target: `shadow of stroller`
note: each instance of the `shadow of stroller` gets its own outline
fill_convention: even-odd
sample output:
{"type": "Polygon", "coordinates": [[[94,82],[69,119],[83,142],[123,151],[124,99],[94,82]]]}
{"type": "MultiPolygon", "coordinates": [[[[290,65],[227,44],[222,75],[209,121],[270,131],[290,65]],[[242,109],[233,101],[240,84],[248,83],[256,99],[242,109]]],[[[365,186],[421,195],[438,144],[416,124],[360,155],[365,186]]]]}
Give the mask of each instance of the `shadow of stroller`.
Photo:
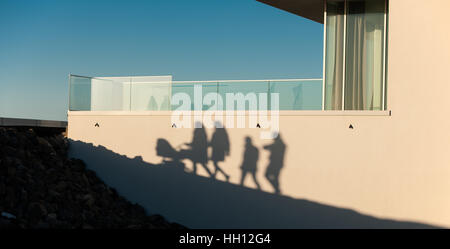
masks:
{"type": "Polygon", "coordinates": [[[157,155],[162,157],[162,161],[161,165],[164,166],[171,166],[180,168],[184,170],[185,170],[185,165],[181,160],[185,159],[189,156],[187,152],[183,150],[178,151],[171,146],[169,142],[165,139],[161,138],[157,140],[157,144],[156,149],[157,155]]]}

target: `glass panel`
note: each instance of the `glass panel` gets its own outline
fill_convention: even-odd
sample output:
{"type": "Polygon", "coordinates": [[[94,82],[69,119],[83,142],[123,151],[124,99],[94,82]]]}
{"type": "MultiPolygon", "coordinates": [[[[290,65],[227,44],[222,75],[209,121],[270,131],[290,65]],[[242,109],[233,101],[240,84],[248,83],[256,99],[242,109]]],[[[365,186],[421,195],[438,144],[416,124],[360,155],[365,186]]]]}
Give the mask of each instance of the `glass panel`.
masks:
{"type": "Polygon", "coordinates": [[[166,111],[170,110],[170,100],[169,98],[171,90],[171,83],[157,82],[131,82],[131,111],[166,111]]]}
{"type": "Polygon", "coordinates": [[[128,107],[129,99],[129,92],[128,95],[126,91],[127,86],[122,82],[104,79],[92,78],[91,81],[91,111],[118,111],[127,110],[126,107],[128,107]]]}
{"type": "Polygon", "coordinates": [[[322,110],[322,80],[313,80],[293,82],[278,82],[270,81],[270,93],[279,93],[279,110],[322,110]]]}
{"type": "MultiPolygon", "coordinates": [[[[218,91],[224,102],[224,108],[228,110],[233,108],[235,110],[258,110],[259,100],[259,93],[265,93],[266,97],[269,89],[269,82],[255,82],[244,81],[240,82],[219,82],[219,86],[218,91]],[[227,98],[227,93],[231,93],[234,94],[234,97],[238,97],[237,93],[241,93],[244,96],[245,100],[238,101],[237,98],[227,98]],[[227,108],[228,105],[232,106],[232,108],[227,108]]],[[[269,106],[268,101],[266,106],[269,106]]]]}
{"type": "Polygon", "coordinates": [[[345,10],[344,1],[328,1],[327,4],[326,29],[326,38],[325,77],[325,110],[342,110],[343,63],[344,61],[344,12],[345,10]]]}
{"type": "MultiPolygon", "coordinates": [[[[250,81],[234,82],[202,83],[180,83],[174,82],[172,86],[172,94],[185,93],[190,97],[191,103],[191,110],[194,110],[194,86],[201,86],[203,100],[203,110],[210,110],[211,105],[205,105],[205,97],[210,93],[218,93],[222,100],[224,111],[227,107],[227,100],[235,110],[258,110],[260,100],[259,95],[262,93],[267,94],[269,88],[271,93],[279,93],[279,106],[280,110],[321,110],[322,80],[318,79],[316,80],[298,81],[290,82],[282,81],[278,82],[274,81],[262,81],[254,82],[250,81]],[[238,93],[241,93],[244,99],[236,99],[238,93]],[[227,99],[227,93],[233,94],[232,98],[227,99]]],[[[266,107],[270,109],[270,97],[267,96],[267,102],[266,107]]],[[[175,110],[180,107],[181,103],[178,105],[173,105],[171,110],[175,110]]],[[[215,105],[215,100],[211,103],[215,105]]]]}
{"type": "Polygon", "coordinates": [[[69,104],[69,111],[91,111],[91,78],[74,76],[70,75],[69,80],[70,89],[69,104]]]}
{"type": "MultiPolygon", "coordinates": [[[[215,105],[215,101],[218,99],[216,97],[213,102],[212,105],[205,105],[204,103],[205,96],[210,93],[217,93],[217,83],[178,83],[174,82],[172,85],[172,95],[174,95],[178,93],[185,93],[190,96],[191,104],[191,109],[189,110],[194,110],[195,99],[194,96],[194,90],[197,85],[197,89],[201,90],[202,94],[201,93],[202,99],[200,100],[196,100],[198,101],[202,101],[201,106],[202,106],[202,110],[210,110],[211,107],[215,105]]],[[[176,110],[181,104],[179,105],[172,105],[172,110],[176,110]]]]}
{"type": "MultiPolygon", "coordinates": [[[[194,84],[192,83],[175,83],[175,81],[172,85],[172,96],[179,93],[183,93],[187,94],[190,98],[191,104],[190,110],[193,110],[194,108],[194,84]]],[[[173,111],[174,110],[176,110],[181,106],[181,102],[179,105],[175,105],[173,102],[171,107],[173,111]]]]}
{"type": "MultiPolygon", "coordinates": [[[[206,105],[204,101],[202,106],[203,108],[203,110],[216,110],[217,104],[216,104],[218,93],[218,83],[203,83],[202,85],[201,83],[202,89],[203,101],[204,99],[205,101],[205,96],[206,96],[210,93],[215,93],[215,95],[209,95],[214,98],[214,102],[209,102],[213,104],[209,105],[206,105]],[[213,97],[216,96],[215,98],[213,97]]],[[[222,104],[225,105],[225,103],[222,104]]]]}
{"type": "Polygon", "coordinates": [[[122,83],[122,110],[125,111],[130,111],[131,109],[131,79],[127,79],[129,80],[124,80],[122,83]]]}
{"type": "Polygon", "coordinates": [[[383,96],[382,90],[383,86],[384,23],[384,18],[385,0],[370,0],[366,1],[356,0],[348,0],[347,7],[346,62],[345,101],[345,110],[383,110],[382,102],[383,96]]]}

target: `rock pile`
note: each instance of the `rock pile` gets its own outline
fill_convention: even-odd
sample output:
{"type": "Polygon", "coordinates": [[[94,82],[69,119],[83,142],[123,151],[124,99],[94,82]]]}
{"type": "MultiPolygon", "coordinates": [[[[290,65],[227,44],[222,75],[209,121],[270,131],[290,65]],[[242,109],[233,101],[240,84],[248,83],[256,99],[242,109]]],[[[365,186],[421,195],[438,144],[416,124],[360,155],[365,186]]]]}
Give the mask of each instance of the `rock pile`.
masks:
{"type": "Polygon", "coordinates": [[[18,129],[0,127],[0,228],[131,228],[142,229],[153,228],[184,228],[180,225],[167,222],[164,218],[158,215],[148,216],[143,208],[124,199],[114,189],[107,186],[96,176],[95,172],[86,169],[85,164],[80,160],[67,158],[67,153],[69,144],[62,134],[52,135],[42,135],[31,129],[18,130],[18,129]]]}

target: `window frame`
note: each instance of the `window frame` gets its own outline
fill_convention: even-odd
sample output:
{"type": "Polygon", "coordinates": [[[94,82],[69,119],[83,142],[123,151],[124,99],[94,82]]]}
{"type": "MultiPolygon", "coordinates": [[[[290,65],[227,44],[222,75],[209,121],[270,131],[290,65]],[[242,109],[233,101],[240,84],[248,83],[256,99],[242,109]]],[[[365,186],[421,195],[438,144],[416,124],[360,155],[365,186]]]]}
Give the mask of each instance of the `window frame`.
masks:
{"type": "MultiPolygon", "coordinates": [[[[383,55],[382,62],[383,60],[382,71],[382,94],[381,92],[382,101],[381,106],[381,111],[386,111],[388,110],[387,97],[387,83],[388,49],[388,22],[389,0],[384,0],[384,11],[383,15],[384,20],[383,33],[383,55]]],[[[341,109],[329,110],[328,111],[370,111],[368,112],[376,111],[380,111],[380,110],[345,110],[345,103],[346,73],[346,69],[347,55],[346,51],[347,45],[347,32],[348,0],[342,0],[344,3],[344,18],[343,37],[344,41],[343,46],[343,70],[342,75],[343,79],[342,86],[342,96],[341,109]]],[[[327,78],[326,71],[327,47],[327,5],[330,0],[324,0],[324,23],[323,56],[323,71],[322,102],[322,111],[327,111],[325,108],[326,106],[326,82],[327,78]]]]}

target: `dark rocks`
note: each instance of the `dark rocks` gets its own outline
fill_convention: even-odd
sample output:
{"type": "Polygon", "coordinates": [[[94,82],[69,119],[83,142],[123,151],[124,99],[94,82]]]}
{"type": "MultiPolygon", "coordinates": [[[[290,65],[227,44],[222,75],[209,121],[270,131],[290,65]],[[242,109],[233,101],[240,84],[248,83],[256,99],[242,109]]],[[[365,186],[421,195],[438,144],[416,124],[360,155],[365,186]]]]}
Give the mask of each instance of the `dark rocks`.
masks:
{"type": "Polygon", "coordinates": [[[21,130],[0,127],[0,228],[32,228],[37,229],[58,228],[69,229],[78,228],[87,229],[110,228],[145,229],[182,229],[181,225],[167,222],[162,216],[157,215],[147,216],[146,211],[141,206],[131,203],[119,195],[116,190],[105,185],[92,170],[87,170],[83,161],[76,159],[68,159],[67,154],[69,144],[63,135],[41,136],[31,129],[21,130]]]}
{"type": "Polygon", "coordinates": [[[39,221],[44,217],[47,215],[47,210],[44,205],[40,203],[34,202],[29,206],[29,211],[28,215],[32,221],[35,221],[32,223],[35,223],[39,221]]]}
{"type": "Polygon", "coordinates": [[[3,217],[7,219],[16,219],[16,216],[6,212],[2,212],[1,215],[3,217]]]}
{"type": "Polygon", "coordinates": [[[51,213],[49,214],[48,214],[45,221],[50,225],[48,226],[55,226],[58,222],[57,215],[55,213],[51,213]]]}

